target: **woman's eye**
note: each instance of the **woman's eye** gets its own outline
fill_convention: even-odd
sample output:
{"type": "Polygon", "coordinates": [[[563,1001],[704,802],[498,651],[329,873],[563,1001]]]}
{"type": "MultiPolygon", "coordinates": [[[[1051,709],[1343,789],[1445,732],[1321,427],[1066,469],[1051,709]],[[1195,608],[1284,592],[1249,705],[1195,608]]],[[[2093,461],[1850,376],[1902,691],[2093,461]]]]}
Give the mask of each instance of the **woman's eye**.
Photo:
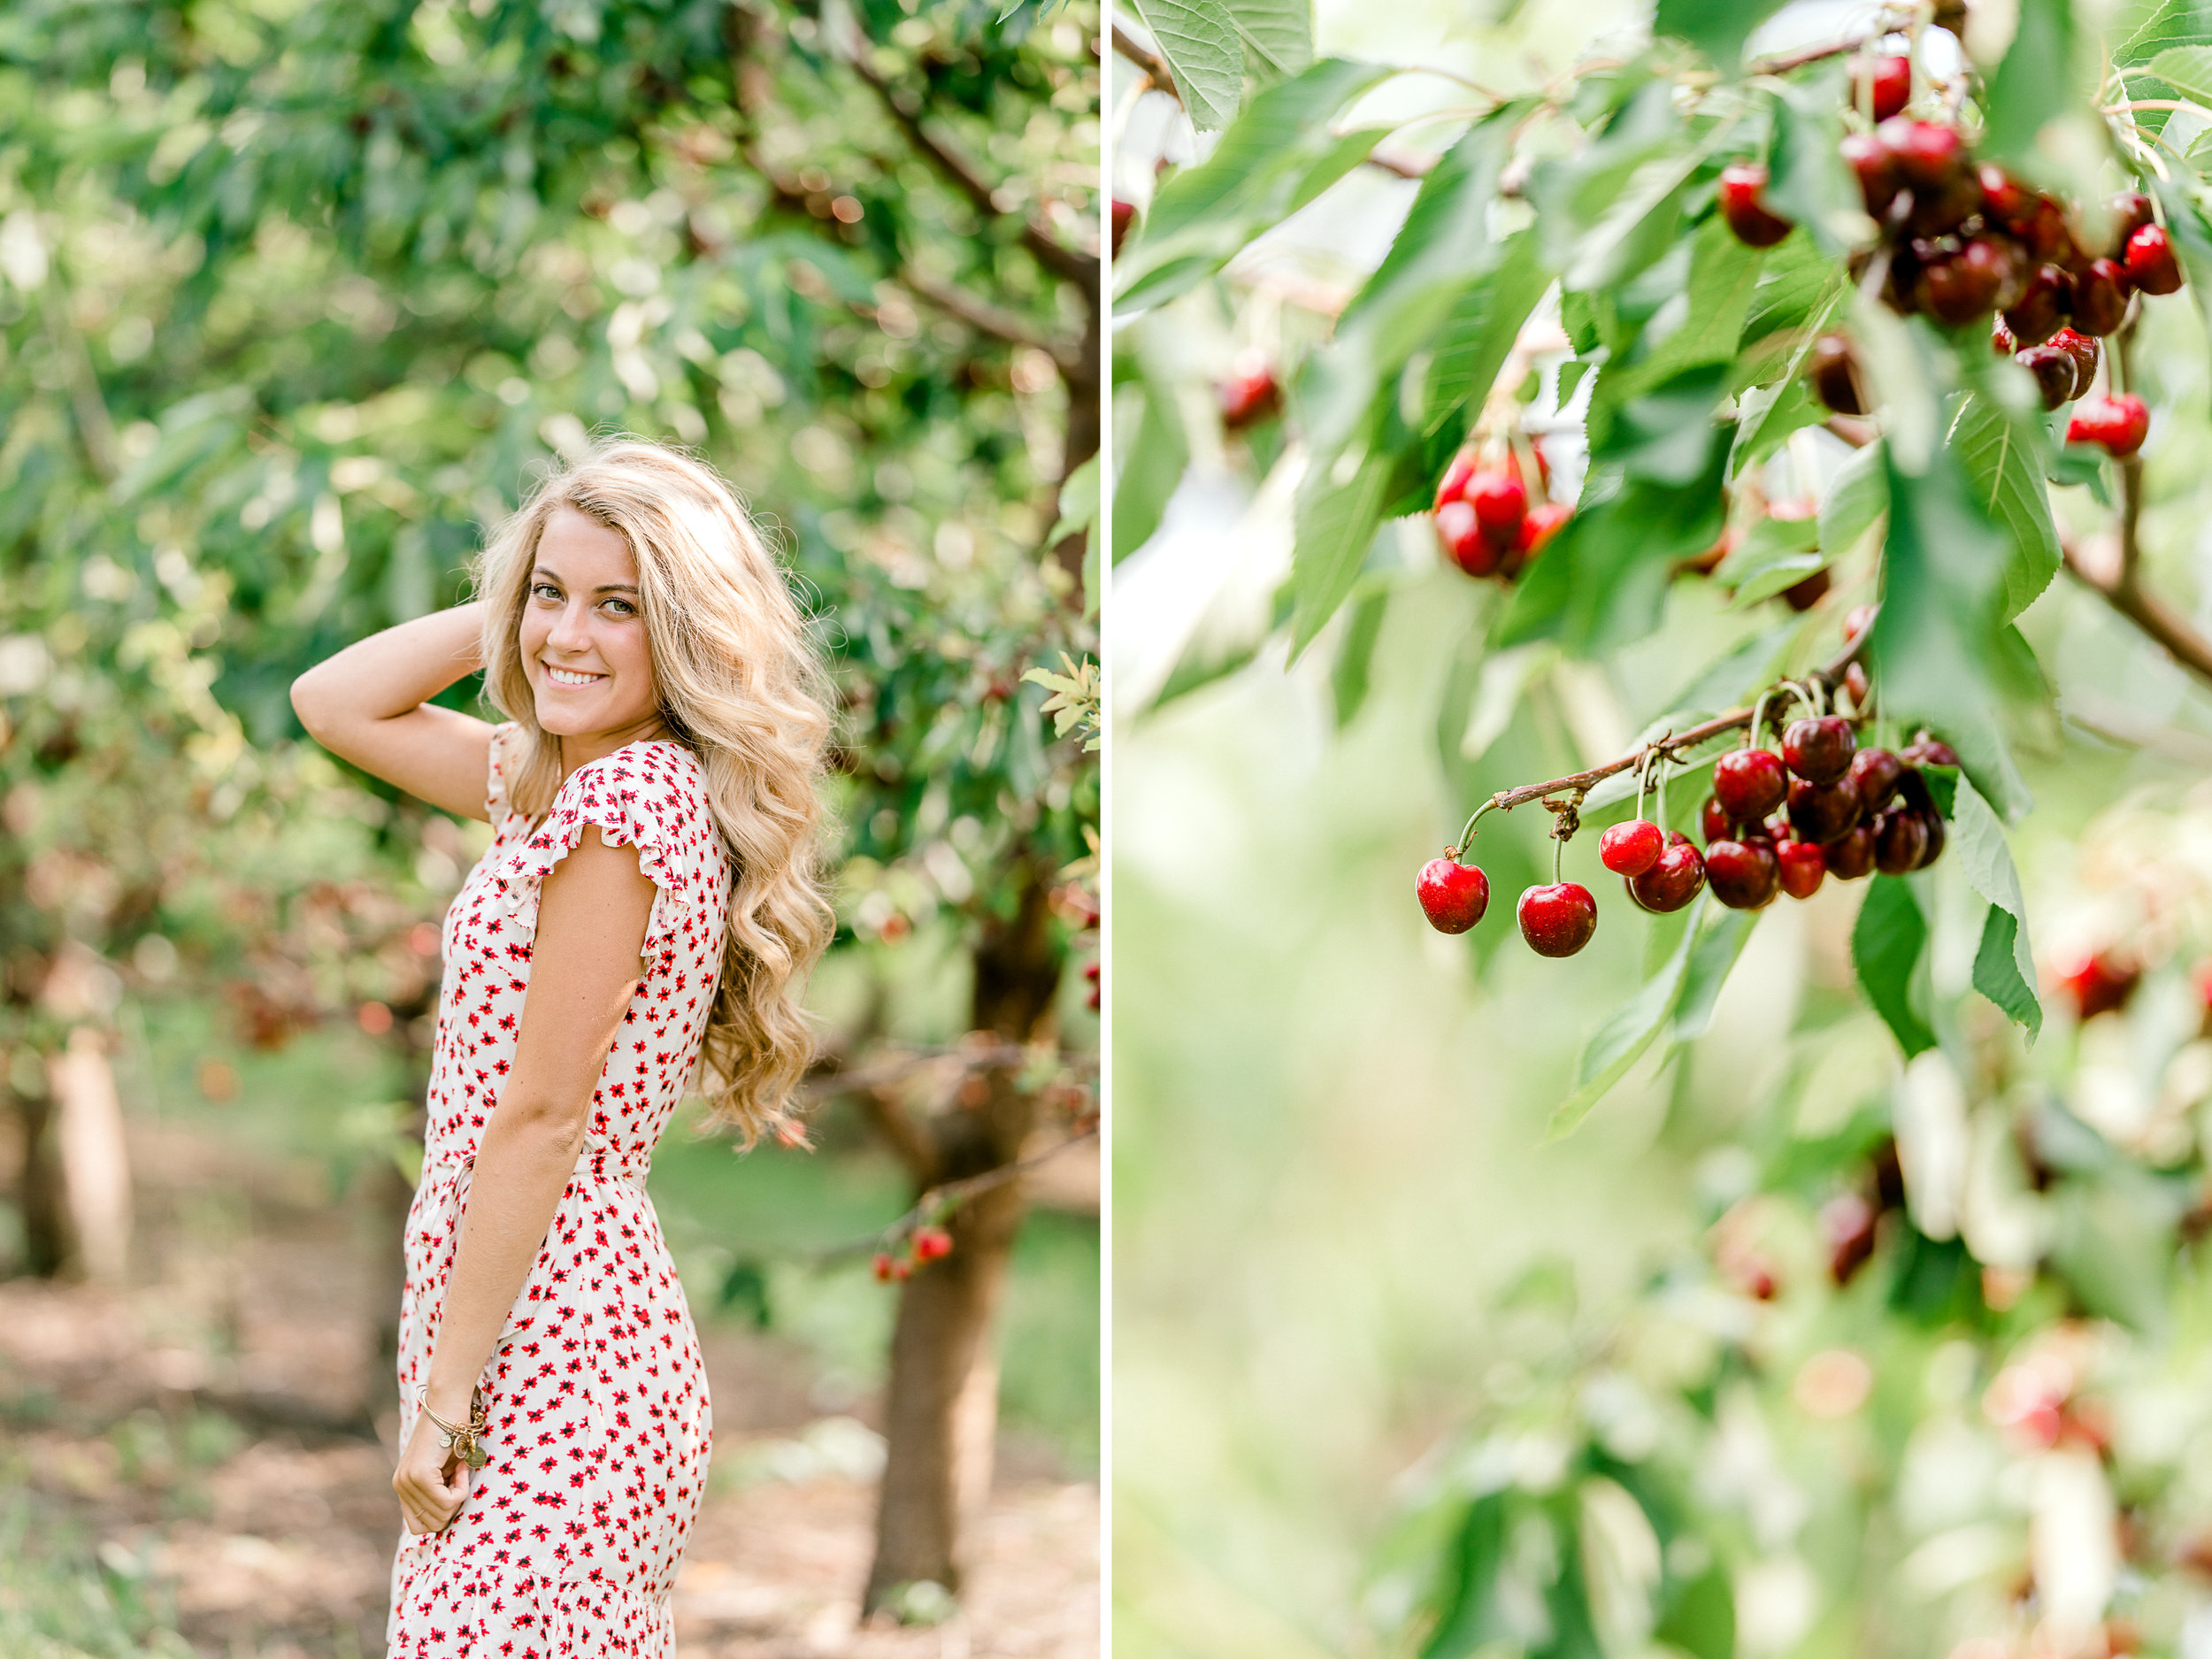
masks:
{"type": "Polygon", "coordinates": [[[637,612],[634,607],[627,601],[618,598],[611,598],[603,603],[613,610],[615,615],[626,618],[635,616],[637,612]]]}
{"type": "Polygon", "coordinates": [[[548,583],[538,583],[533,585],[530,590],[531,595],[534,598],[542,598],[549,597],[557,603],[561,596],[558,588],[548,583]]]}

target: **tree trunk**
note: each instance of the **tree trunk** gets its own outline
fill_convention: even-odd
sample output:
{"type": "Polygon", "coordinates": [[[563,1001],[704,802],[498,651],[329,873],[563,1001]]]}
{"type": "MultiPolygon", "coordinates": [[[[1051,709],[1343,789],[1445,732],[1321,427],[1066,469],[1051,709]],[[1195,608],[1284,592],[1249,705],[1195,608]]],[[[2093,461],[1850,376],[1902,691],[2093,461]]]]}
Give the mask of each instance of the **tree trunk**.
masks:
{"type": "Polygon", "coordinates": [[[61,1176],[49,1130],[53,1114],[50,1095],[34,1096],[18,1093],[12,1094],[13,1114],[20,1135],[21,1155],[19,1180],[19,1198],[25,1235],[26,1267],[34,1277],[51,1278],[60,1271],[69,1254],[61,1176]]]}
{"type": "MultiPolygon", "coordinates": [[[[888,1448],[879,1501],[876,1549],[863,1601],[867,1611],[893,1603],[901,1586],[927,1580],[957,1594],[967,1569],[965,1542],[990,1491],[996,1414],[995,1317],[1026,1202],[1018,1179],[979,1193],[957,1208],[948,1225],[955,1246],[949,1256],[918,1269],[902,1288],[893,1340],[886,1416],[888,1448]]],[[[1049,926],[1048,872],[1033,862],[1023,866],[1019,905],[1011,921],[987,923],[974,952],[974,1028],[1025,1042],[1048,1024],[1061,966],[1049,926]]],[[[1018,1087],[1015,1069],[1000,1065],[979,1074],[980,1094],[918,1125],[926,1165],[914,1172],[920,1189],[986,1172],[1015,1161],[1035,1121],[1035,1099],[1018,1087]]]]}
{"type": "Polygon", "coordinates": [[[132,1193],[122,1116],[112,1070],[102,1035],[89,1026],[72,1029],[64,1052],[49,1059],[49,1077],[62,1179],[76,1263],[88,1279],[119,1285],[126,1279],[132,1224],[132,1193]]]}

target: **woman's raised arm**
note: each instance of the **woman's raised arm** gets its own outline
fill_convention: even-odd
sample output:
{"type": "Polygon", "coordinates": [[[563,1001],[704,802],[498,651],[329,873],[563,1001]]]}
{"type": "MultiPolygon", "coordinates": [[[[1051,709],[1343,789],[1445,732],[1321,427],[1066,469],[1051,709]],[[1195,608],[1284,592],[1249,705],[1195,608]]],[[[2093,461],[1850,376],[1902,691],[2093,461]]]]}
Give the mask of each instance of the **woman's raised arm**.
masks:
{"type": "Polygon", "coordinates": [[[429,703],[428,699],[481,665],[480,642],[484,605],[479,600],[401,624],[358,641],[299,676],[291,688],[292,704],[310,735],[334,754],[428,803],[463,816],[484,820],[490,725],[478,718],[429,703]]]}

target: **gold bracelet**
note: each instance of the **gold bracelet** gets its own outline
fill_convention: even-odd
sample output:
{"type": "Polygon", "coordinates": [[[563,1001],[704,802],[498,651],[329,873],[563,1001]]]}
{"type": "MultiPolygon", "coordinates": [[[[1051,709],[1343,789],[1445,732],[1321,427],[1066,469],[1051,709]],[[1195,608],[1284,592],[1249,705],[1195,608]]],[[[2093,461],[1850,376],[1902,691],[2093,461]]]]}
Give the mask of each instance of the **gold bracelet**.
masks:
{"type": "Polygon", "coordinates": [[[465,1426],[448,1424],[427,1407],[426,1385],[419,1405],[422,1413],[442,1432],[442,1448],[452,1453],[472,1470],[480,1470],[488,1460],[488,1454],[480,1441],[488,1426],[487,1408],[480,1387],[472,1391],[470,1423],[465,1426]]]}

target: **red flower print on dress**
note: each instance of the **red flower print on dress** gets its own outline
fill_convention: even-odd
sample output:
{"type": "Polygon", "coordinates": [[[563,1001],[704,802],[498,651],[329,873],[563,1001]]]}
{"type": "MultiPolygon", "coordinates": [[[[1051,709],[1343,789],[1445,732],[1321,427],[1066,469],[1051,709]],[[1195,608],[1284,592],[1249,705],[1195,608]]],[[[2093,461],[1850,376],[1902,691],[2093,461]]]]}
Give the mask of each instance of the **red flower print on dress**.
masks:
{"type": "MultiPolygon", "coordinates": [[[[695,1068],[706,1026],[695,1002],[649,1056],[645,1043],[613,1044],[594,1097],[587,1144],[484,1376],[491,1453],[459,1514],[442,1533],[403,1537],[394,1563],[388,1646],[392,1659],[673,1659],[670,1597],[710,1458],[711,1420],[697,1336],[644,1184],[652,1152],[695,1068]],[[656,1405],[641,1418],[623,1408],[650,1385],[656,1405]],[[654,1503],[617,1511],[618,1501],[650,1488],[654,1503]],[[616,1271],[610,1236],[623,1238],[629,1267],[616,1271]],[[524,1504],[540,1518],[526,1529],[511,1525],[524,1504]]],[[[411,1430],[439,1323],[480,1132],[515,1053],[543,878],[595,825],[609,845],[633,846],[657,892],[642,952],[646,972],[624,1020],[633,1021],[694,984],[715,984],[726,934],[732,872],[695,756],[673,741],[636,742],[572,772],[536,825],[511,808],[501,761],[512,724],[495,729],[487,798],[496,835],[449,910],[423,1175],[408,1220],[399,1364],[403,1443],[411,1430]]]]}

